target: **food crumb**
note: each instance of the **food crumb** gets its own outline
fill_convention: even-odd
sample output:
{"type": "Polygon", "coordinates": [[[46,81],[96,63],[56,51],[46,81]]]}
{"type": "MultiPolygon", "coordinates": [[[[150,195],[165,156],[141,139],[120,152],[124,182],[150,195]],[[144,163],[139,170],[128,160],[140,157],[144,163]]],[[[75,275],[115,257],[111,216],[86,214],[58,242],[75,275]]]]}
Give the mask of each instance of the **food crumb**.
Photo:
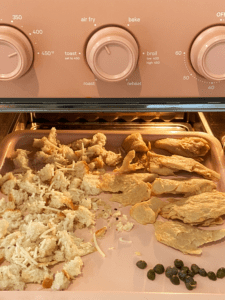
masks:
{"type": "Polygon", "coordinates": [[[137,251],[136,250],[135,255],[140,256],[141,256],[141,253],[137,251]]]}
{"type": "Polygon", "coordinates": [[[116,212],[111,216],[113,217],[117,217],[121,216],[121,212],[119,211],[117,212],[116,212]]]}
{"type": "Polygon", "coordinates": [[[127,215],[124,215],[123,213],[123,218],[126,220],[128,220],[127,215]]]}
{"type": "Polygon", "coordinates": [[[120,236],[119,241],[120,241],[124,243],[132,243],[132,241],[125,240],[121,237],[120,236]]]}
{"type": "Polygon", "coordinates": [[[108,248],[108,250],[112,250],[116,248],[115,247],[112,247],[108,248]]]}

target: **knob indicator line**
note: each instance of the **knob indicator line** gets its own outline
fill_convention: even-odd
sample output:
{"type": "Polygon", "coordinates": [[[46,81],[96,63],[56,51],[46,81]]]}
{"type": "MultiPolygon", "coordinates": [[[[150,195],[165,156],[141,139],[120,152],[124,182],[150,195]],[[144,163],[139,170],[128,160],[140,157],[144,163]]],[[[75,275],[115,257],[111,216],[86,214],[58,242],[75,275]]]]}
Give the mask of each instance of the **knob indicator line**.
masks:
{"type": "Polygon", "coordinates": [[[108,54],[110,55],[111,53],[108,47],[106,45],[105,48],[108,54]]]}
{"type": "Polygon", "coordinates": [[[15,53],[13,53],[9,55],[8,56],[8,57],[12,57],[18,54],[16,51],[15,53]]]}

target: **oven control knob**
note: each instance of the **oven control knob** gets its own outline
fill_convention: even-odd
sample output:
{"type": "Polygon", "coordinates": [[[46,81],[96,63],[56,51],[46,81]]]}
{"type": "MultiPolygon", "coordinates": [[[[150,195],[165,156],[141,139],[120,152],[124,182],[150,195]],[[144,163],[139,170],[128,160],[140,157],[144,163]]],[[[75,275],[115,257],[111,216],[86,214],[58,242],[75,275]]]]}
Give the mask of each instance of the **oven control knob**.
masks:
{"type": "Polygon", "coordinates": [[[100,79],[109,82],[117,82],[126,79],[135,69],[137,64],[138,58],[138,46],[136,41],[132,35],[127,31],[121,28],[117,27],[107,27],[98,31],[92,36],[88,42],[86,51],[86,55],[87,61],[91,69],[96,76],[100,79]]]}
{"type": "Polygon", "coordinates": [[[4,81],[11,80],[15,79],[20,77],[27,72],[31,65],[33,60],[33,51],[32,46],[29,40],[22,32],[15,28],[10,26],[1,25],[0,28],[0,80],[4,81]]]}
{"type": "Polygon", "coordinates": [[[225,26],[216,26],[209,28],[201,33],[195,40],[192,46],[190,56],[192,65],[197,72],[198,73],[207,79],[212,81],[216,81],[225,80],[225,26]]]}

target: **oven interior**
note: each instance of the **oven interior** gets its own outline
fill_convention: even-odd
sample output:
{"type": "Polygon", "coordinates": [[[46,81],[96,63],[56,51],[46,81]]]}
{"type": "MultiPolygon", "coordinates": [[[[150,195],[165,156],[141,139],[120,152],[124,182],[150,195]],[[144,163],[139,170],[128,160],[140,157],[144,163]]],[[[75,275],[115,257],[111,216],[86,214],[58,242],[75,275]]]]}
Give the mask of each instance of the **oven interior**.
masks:
{"type": "Polygon", "coordinates": [[[224,147],[225,137],[225,112],[162,112],[130,113],[118,112],[116,113],[1,113],[0,116],[1,129],[0,136],[0,142],[7,134],[20,130],[47,130],[55,127],[59,130],[100,130],[104,129],[111,130],[129,130],[127,131],[142,130],[150,131],[161,128],[164,131],[190,131],[205,132],[215,136],[222,144],[224,147]]]}

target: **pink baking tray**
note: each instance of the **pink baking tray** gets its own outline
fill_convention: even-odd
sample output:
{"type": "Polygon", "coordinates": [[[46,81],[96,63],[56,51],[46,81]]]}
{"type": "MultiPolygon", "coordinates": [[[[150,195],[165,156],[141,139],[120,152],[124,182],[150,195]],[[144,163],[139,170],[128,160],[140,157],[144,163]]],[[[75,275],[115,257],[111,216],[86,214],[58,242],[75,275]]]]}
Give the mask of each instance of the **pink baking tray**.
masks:
{"type": "MultiPolygon", "coordinates": [[[[42,291],[39,285],[30,284],[25,292],[0,292],[0,299],[30,299],[34,300],[51,299],[57,300],[66,297],[70,299],[105,299],[132,299],[180,299],[186,299],[191,295],[196,299],[202,299],[225,298],[225,279],[219,279],[215,282],[197,275],[195,279],[198,283],[197,289],[190,291],[186,289],[183,282],[178,286],[174,286],[165,275],[157,275],[155,281],[148,280],[146,273],[158,263],[162,263],[165,267],[172,265],[175,258],[182,259],[187,267],[194,263],[210,271],[216,272],[218,268],[225,267],[224,255],[225,249],[225,239],[218,242],[208,244],[202,248],[203,252],[201,256],[185,255],[179,251],[157,242],[154,233],[153,225],[141,225],[129,217],[129,207],[119,208],[119,204],[110,202],[112,208],[118,208],[135,224],[133,229],[129,232],[117,232],[114,226],[106,232],[106,237],[97,242],[106,255],[105,259],[97,252],[83,257],[84,265],[82,273],[65,292],[42,291]],[[138,269],[135,264],[139,260],[145,260],[149,267],[145,270],[138,269]],[[133,243],[123,243],[119,241],[120,237],[133,243]],[[141,256],[136,256],[135,251],[141,252],[141,256]]],[[[178,137],[196,136],[205,138],[211,144],[211,149],[205,160],[205,165],[221,174],[221,179],[218,183],[218,190],[225,192],[225,169],[224,154],[220,142],[212,136],[205,133],[187,132],[176,132],[164,133],[160,130],[152,130],[141,132],[145,141],[152,141],[168,137],[178,137]]],[[[33,139],[48,135],[49,131],[19,131],[7,136],[1,144],[0,159],[0,174],[13,170],[13,164],[10,157],[14,150],[19,148],[36,151],[32,146],[33,139]]],[[[100,131],[107,136],[106,149],[117,151],[125,137],[131,133],[127,131],[100,131]]],[[[57,137],[61,142],[66,144],[83,137],[90,138],[98,131],[76,131],[57,131],[57,137]]],[[[101,228],[108,223],[104,220],[97,220],[96,229],[101,228]]],[[[102,194],[98,196],[107,201],[111,196],[102,194]]],[[[225,224],[209,228],[218,229],[225,228],[225,224]]],[[[78,231],[78,236],[82,237],[82,231],[78,231]]],[[[184,176],[185,172],[177,174],[184,176]]],[[[57,266],[54,270],[61,269],[57,266]]],[[[190,173],[185,176],[190,177],[190,173]]],[[[85,239],[88,233],[86,231],[85,239]]]]}

